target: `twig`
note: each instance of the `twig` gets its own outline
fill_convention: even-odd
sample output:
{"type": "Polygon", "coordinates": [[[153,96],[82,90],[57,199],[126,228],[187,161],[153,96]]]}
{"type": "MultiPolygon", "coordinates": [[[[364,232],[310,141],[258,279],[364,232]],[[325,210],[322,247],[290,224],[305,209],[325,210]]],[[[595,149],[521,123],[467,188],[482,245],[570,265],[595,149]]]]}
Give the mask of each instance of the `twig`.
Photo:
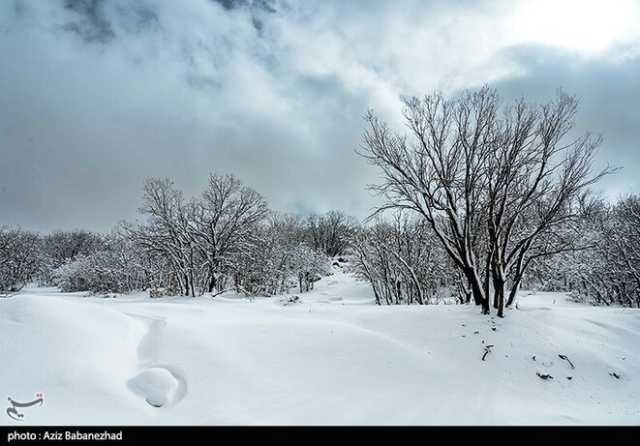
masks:
{"type": "Polygon", "coordinates": [[[564,360],[568,362],[572,369],[575,369],[575,367],[574,365],[566,355],[559,354],[558,356],[559,358],[564,360]]]}
{"type": "Polygon", "coordinates": [[[482,357],[482,361],[486,361],[485,360],[487,356],[491,351],[491,350],[494,346],[493,344],[489,344],[484,347],[484,353],[482,357]]]}

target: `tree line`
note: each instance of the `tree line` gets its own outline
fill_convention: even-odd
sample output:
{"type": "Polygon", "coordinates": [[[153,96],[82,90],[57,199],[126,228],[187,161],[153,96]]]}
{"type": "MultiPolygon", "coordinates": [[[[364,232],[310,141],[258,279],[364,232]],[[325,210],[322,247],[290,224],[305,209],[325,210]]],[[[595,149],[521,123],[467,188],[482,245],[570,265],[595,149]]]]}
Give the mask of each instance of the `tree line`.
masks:
{"type": "Polygon", "coordinates": [[[0,229],[0,290],[14,290],[33,279],[65,289],[122,292],[141,289],[191,296],[234,290],[253,295],[274,295],[296,287],[302,292],[310,290],[320,275],[328,273],[331,257],[348,255],[353,273],[370,283],[377,304],[426,304],[444,301],[477,304],[486,315],[494,308],[502,317],[521,287],[573,291],[578,298],[598,304],[640,306],[640,199],[633,195],[612,203],[595,196],[590,188],[613,169],[594,170],[593,159],[602,138],[574,131],[578,100],[561,92],[548,103],[536,104],[521,99],[505,104],[495,90],[485,87],[449,98],[437,92],[420,98],[403,98],[405,131],[396,130],[369,110],[359,153],[380,170],[382,181],[369,187],[384,201],[363,224],[338,211],[306,217],[271,211],[264,198],[233,175],[211,175],[202,194],[188,198],[168,179],[147,179],[143,191],[140,223],[120,223],[110,234],[100,235],[85,231],[57,232],[42,236],[21,229],[0,229]]]}
{"type": "Polygon", "coordinates": [[[58,231],[42,236],[22,229],[0,228],[0,290],[15,292],[34,279],[45,285],[55,285],[65,291],[87,290],[104,293],[120,293],[149,289],[153,295],[164,294],[194,296],[206,294],[214,295],[233,290],[250,295],[273,295],[297,288],[302,292],[309,291],[321,275],[329,271],[331,257],[343,254],[354,227],[353,219],[338,211],[304,217],[271,211],[264,198],[233,175],[217,175],[211,174],[206,188],[199,196],[188,198],[167,178],[151,178],[144,183],[141,212],[142,221],[138,223],[120,222],[109,234],[99,234],[83,230],[58,231]]]}

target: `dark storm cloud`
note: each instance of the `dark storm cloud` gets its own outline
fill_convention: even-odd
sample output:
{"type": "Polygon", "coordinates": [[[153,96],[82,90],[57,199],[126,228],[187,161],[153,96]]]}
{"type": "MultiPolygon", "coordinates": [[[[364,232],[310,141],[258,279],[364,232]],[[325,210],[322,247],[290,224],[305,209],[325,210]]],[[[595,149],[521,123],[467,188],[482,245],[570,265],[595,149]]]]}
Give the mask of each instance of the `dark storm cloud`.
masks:
{"type": "Polygon", "coordinates": [[[319,213],[336,207],[364,218],[374,201],[365,189],[377,173],[353,152],[360,143],[364,112],[371,106],[387,119],[397,120],[400,94],[417,94],[436,88],[453,91],[491,81],[508,95],[547,96],[560,87],[582,97],[581,125],[604,134],[607,142],[603,154],[629,166],[611,186],[619,188],[634,178],[636,121],[638,58],[605,56],[589,59],[550,48],[522,47],[502,48],[497,38],[511,2],[380,1],[362,2],[306,2],[254,0],[111,0],[10,1],[0,4],[0,54],[5,62],[0,70],[0,224],[18,224],[37,229],[80,227],[106,230],[120,219],[136,219],[144,177],[169,175],[188,195],[200,192],[209,172],[234,173],[265,195],[274,209],[319,213]]]}
{"type": "Polygon", "coordinates": [[[64,8],[77,14],[78,17],[62,26],[66,30],[76,33],[88,42],[92,42],[96,41],[106,43],[112,40],[115,36],[111,23],[104,15],[102,10],[104,6],[104,0],[65,0],[64,4],[64,8]]]}

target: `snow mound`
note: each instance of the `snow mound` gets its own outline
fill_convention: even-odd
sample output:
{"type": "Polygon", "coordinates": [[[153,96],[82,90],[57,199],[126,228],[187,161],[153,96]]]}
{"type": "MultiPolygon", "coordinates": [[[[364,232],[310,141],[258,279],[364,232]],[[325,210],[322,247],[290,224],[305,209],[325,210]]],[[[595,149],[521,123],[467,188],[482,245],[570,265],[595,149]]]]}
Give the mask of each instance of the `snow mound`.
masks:
{"type": "Polygon", "coordinates": [[[180,384],[179,380],[166,368],[154,367],[143,371],[128,382],[129,387],[137,394],[144,398],[149,405],[156,407],[162,407],[171,405],[176,401],[180,384]]]}

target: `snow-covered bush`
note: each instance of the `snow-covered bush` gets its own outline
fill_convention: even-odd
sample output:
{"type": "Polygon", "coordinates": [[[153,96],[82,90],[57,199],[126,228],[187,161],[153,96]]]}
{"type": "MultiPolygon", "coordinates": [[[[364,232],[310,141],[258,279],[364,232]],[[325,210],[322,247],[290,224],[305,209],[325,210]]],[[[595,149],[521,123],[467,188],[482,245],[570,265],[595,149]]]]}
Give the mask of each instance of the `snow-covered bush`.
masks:
{"type": "Polygon", "coordinates": [[[14,292],[19,290],[36,276],[41,269],[40,240],[37,234],[20,229],[0,228],[0,292],[14,292]]]}
{"type": "Polygon", "coordinates": [[[78,229],[70,231],[55,231],[49,234],[45,235],[41,238],[41,250],[40,254],[43,267],[38,278],[40,283],[48,285],[53,284],[53,278],[51,273],[66,263],[74,260],[80,256],[86,256],[104,249],[104,241],[101,235],[85,230],[78,229]]]}
{"type": "Polygon", "coordinates": [[[66,262],[52,272],[52,280],[61,290],[69,292],[74,291],[89,291],[99,293],[124,293],[147,288],[148,282],[148,277],[141,265],[143,260],[135,247],[127,237],[125,233],[115,230],[104,239],[104,249],[87,255],[79,255],[74,259],[66,262]]]}
{"type": "Polygon", "coordinates": [[[300,293],[307,292],[313,289],[313,284],[323,276],[328,274],[330,270],[330,262],[328,257],[324,253],[319,252],[304,244],[300,244],[293,249],[290,258],[290,268],[297,276],[300,293]]]}
{"type": "Polygon", "coordinates": [[[91,282],[90,271],[89,265],[91,261],[87,261],[85,257],[81,256],[73,260],[70,260],[52,271],[51,276],[52,283],[65,292],[82,291],[88,290],[91,282]]]}

